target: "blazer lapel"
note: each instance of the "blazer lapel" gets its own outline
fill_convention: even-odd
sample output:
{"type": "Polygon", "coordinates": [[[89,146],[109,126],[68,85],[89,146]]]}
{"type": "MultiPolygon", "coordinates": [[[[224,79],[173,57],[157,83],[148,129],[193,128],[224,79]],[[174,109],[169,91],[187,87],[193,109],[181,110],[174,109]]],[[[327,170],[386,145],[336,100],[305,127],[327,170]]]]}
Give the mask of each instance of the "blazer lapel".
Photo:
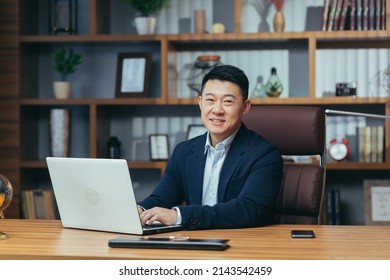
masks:
{"type": "Polygon", "coordinates": [[[206,138],[207,132],[202,138],[201,136],[195,144],[193,150],[193,154],[188,157],[186,161],[187,161],[187,172],[186,177],[188,189],[189,199],[188,204],[202,204],[202,196],[203,182],[205,163],[204,147],[205,147],[206,138]]]}
{"type": "Polygon", "coordinates": [[[221,170],[219,183],[218,190],[218,203],[224,202],[225,193],[226,191],[227,185],[232,176],[234,171],[241,161],[242,155],[245,151],[248,143],[247,136],[247,130],[243,123],[235,137],[229,150],[221,170]]]}

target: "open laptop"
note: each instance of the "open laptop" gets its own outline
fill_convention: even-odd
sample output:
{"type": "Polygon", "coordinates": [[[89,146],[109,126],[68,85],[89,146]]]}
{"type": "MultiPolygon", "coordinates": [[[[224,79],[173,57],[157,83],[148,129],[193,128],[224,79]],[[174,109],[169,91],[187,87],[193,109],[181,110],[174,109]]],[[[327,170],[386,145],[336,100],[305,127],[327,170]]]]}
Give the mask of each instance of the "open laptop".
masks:
{"type": "Polygon", "coordinates": [[[160,224],[155,224],[142,226],[138,213],[136,200],[128,166],[127,161],[123,159],[70,158],[52,157],[47,157],[46,160],[61,220],[64,227],[142,235],[181,230],[183,226],[179,225],[168,226],[160,224]]]}

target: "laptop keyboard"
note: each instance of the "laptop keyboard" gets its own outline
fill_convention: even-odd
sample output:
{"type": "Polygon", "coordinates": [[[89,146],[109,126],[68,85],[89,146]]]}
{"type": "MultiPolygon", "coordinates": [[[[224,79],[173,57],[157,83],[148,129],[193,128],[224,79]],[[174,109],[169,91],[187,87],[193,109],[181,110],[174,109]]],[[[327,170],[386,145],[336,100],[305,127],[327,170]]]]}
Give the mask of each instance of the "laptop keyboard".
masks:
{"type": "Polygon", "coordinates": [[[146,224],[142,227],[145,229],[152,229],[156,228],[167,227],[167,225],[165,224],[159,223],[156,223],[152,224],[146,224]]]}

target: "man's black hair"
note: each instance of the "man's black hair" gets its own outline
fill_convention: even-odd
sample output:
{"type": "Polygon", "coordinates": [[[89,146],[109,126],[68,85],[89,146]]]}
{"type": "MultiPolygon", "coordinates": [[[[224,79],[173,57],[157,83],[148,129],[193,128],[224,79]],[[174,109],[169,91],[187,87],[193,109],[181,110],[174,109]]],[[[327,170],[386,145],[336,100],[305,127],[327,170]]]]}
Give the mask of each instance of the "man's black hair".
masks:
{"type": "Polygon", "coordinates": [[[237,67],[230,65],[219,65],[210,70],[204,77],[202,83],[201,92],[203,92],[204,86],[208,80],[217,80],[228,81],[238,85],[241,91],[244,102],[248,97],[249,81],[246,75],[242,70],[237,67]]]}

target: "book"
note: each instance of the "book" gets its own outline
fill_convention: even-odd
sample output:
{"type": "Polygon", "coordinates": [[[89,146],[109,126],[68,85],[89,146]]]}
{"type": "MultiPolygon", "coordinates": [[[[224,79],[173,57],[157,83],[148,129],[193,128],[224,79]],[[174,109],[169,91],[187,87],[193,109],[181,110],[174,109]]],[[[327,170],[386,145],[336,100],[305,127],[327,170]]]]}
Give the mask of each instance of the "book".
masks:
{"type": "Polygon", "coordinates": [[[358,128],[359,134],[359,162],[371,162],[371,129],[368,125],[364,127],[360,127],[358,128]]]}
{"type": "Polygon", "coordinates": [[[380,30],[381,28],[380,24],[381,22],[381,0],[374,0],[376,1],[375,6],[375,30],[380,30]]]}
{"type": "Polygon", "coordinates": [[[331,4],[328,17],[328,24],[327,29],[328,31],[332,31],[333,29],[333,27],[335,15],[337,4],[338,1],[341,1],[339,0],[331,0],[331,4]]]}
{"type": "Polygon", "coordinates": [[[34,202],[35,208],[36,218],[39,219],[45,219],[45,212],[43,204],[43,195],[42,190],[38,189],[34,190],[33,191],[34,202]]]}
{"type": "Polygon", "coordinates": [[[344,30],[346,26],[347,16],[347,15],[349,8],[349,0],[344,0],[343,3],[341,11],[340,16],[339,30],[344,30]]]}
{"type": "Polygon", "coordinates": [[[339,30],[340,23],[341,17],[341,12],[343,7],[343,3],[349,1],[347,0],[338,0],[335,12],[334,21],[333,25],[332,30],[339,30]]]}
{"type": "Polygon", "coordinates": [[[382,0],[381,5],[381,15],[380,28],[381,30],[385,30],[386,28],[386,0],[382,0]]]}
{"type": "Polygon", "coordinates": [[[59,217],[56,210],[56,205],[53,191],[51,190],[43,190],[42,193],[43,202],[44,216],[45,219],[58,219],[59,217]]]}
{"type": "Polygon", "coordinates": [[[350,5],[350,30],[355,30],[356,28],[356,1],[359,1],[357,0],[351,0],[350,5]]]}
{"type": "Polygon", "coordinates": [[[371,126],[373,127],[370,127],[371,132],[370,132],[371,137],[370,146],[370,153],[371,157],[370,162],[376,163],[377,161],[378,163],[377,155],[378,157],[377,146],[377,139],[378,137],[377,132],[378,130],[376,126],[371,126]]]}
{"type": "Polygon", "coordinates": [[[377,129],[377,162],[384,162],[384,149],[385,151],[384,144],[384,133],[385,129],[384,126],[378,126],[377,129]]]}
{"type": "Polygon", "coordinates": [[[371,127],[367,126],[364,131],[365,131],[365,139],[364,156],[364,162],[368,163],[371,162],[371,127]]]}
{"type": "Polygon", "coordinates": [[[356,135],[346,135],[345,139],[346,138],[348,140],[349,144],[350,152],[347,158],[348,161],[351,162],[358,162],[359,156],[358,158],[359,153],[358,148],[358,136],[356,135]]]}
{"type": "Polygon", "coordinates": [[[374,30],[375,28],[374,22],[375,14],[375,1],[377,0],[367,0],[369,1],[368,16],[368,29],[370,30],[374,30]]]}
{"type": "Polygon", "coordinates": [[[330,1],[332,0],[324,0],[323,15],[322,27],[322,31],[326,31],[327,30],[327,26],[329,11],[330,1]]]}
{"type": "Polygon", "coordinates": [[[340,199],[340,190],[338,189],[334,189],[333,192],[333,199],[334,205],[333,203],[334,220],[334,224],[336,225],[340,225],[341,223],[341,216],[340,199]]]}
{"type": "Polygon", "coordinates": [[[327,198],[326,196],[327,202],[327,211],[328,225],[334,225],[334,206],[333,208],[334,202],[333,189],[327,191],[327,198]]]}
{"type": "Polygon", "coordinates": [[[35,189],[33,190],[26,190],[21,192],[22,206],[22,214],[23,218],[28,219],[59,219],[59,215],[55,201],[54,194],[52,190],[35,189]]]}
{"type": "Polygon", "coordinates": [[[369,6],[368,0],[360,0],[362,1],[361,16],[361,29],[364,30],[368,30],[368,18],[369,12],[368,14],[369,8],[368,4],[369,6]]]}
{"type": "Polygon", "coordinates": [[[35,209],[34,202],[33,192],[30,190],[26,190],[21,192],[22,208],[22,217],[25,219],[36,219],[35,209]]]}
{"type": "Polygon", "coordinates": [[[321,17],[323,14],[323,8],[322,6],[316,7],[318,6],[311,6],[307,7],[306,17],[305,28],[306,31],[318,31],[322,29],[322,21],[321,17]]]}
{"type": "Polygon", "coordinates": [[[355,16],[356,22],[356,30],[362,30],[362,26],[363,12],[362,0],[356,0],[356,18],[355,16]]]}

